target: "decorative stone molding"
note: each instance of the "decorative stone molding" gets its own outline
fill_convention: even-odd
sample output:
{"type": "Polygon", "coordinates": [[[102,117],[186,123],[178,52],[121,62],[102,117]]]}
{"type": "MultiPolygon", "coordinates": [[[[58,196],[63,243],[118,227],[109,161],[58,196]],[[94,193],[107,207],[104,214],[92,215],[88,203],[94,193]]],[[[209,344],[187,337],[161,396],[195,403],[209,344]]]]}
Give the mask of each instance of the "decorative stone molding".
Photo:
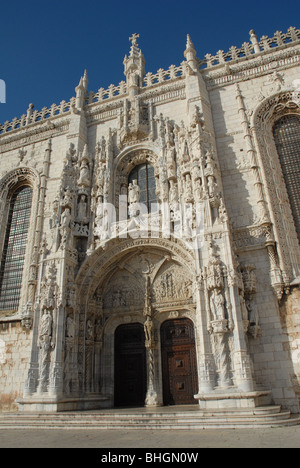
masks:
{"type": "Polygon", "coordinates": [[[253,136],[255,140],[259,162],[270,209],[271,220],[273,224],[274,238],[276,242],[276,252],[272,250],[271,243],[268,248],[273,277],[276,293],[279,299],[282,297],[284,286],[289,284],[293,279],[294,271],[300,268],[295,264],[295,260],[299,265],[300,257],[299,246],[295,243],[296,235],[291,236],[291,231],[295,229],[291,211],[290,205],[282,204],[281,200],[288,200],[288,196],[285,184],[282,183],[283,178],[282,171],[272,132],[273,124],[284,115],[291,114],[300,114],[300,106],[295,102],[293,92],[289,91],[285,91],[276,94],[266,99],[258,106],[253,115],[251,120],[253,136]],[[281,269],[282,279],[279,278],[279,271],[281,269]],[[290,226],[287,231],[286,226],[290,226]]]}

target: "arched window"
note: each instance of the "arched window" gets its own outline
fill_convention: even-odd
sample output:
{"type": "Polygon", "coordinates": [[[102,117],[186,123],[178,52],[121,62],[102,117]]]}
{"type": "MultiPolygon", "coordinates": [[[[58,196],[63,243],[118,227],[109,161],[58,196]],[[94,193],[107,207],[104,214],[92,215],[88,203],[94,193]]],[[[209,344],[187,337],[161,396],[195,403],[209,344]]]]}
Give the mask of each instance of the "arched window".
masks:
{"type": "Polygon", "coordinates": [[[284,177],[291,206],[299,241],[300,241],[300,116],[290,114],[283,117],[274,124],[273,133],[284,177]]]}
{"type": "Polygon", "coordinates": [[[140,189],[140,203],[145,204],[150,214],[151,210],[151,204],[157,204],[156,187],[155,174],[154,167],[148,163],[147,163],[136,166],[129,175],[129,184],[136,180],[138,185],[140,189]]]}
{"type": "Polygon", "coordinates": [[[0,270],[0,310],[16,310],[19,304],[22,280],[23,271],[29,226],[32,200],[32,189],[27,186],[21,186],[13,194],[10,200],[8,216],[2,255],[0,270]]]}

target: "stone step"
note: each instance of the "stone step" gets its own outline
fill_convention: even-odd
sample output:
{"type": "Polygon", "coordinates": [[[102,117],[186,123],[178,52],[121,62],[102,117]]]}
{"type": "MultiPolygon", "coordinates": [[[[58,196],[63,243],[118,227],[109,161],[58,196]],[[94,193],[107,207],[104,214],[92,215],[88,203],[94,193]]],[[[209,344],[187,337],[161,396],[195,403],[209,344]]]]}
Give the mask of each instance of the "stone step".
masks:
{"type": "Polygon", "coordinates": [[[176,416],[181,416],[186,417],[187,415],[197,417],[201,415],[207,416],[216,414],[221,415],[233,414],[244,415],[252,415],[280,413],[281,411],[281,406],[272,405],[254,408],[224,408],[209,410],[201,410],[197,405],[189,406],[184,407],[157,407],[152,409],[143,407],[137,408],[116,409],[98,410],[74,411],[67,411],[55,413],[47,412],[20,412],[16,413],[6,412],[0,413],[0,419],[4,417],[7,418],[11,417],[26,418],[35,418],[38,416],[62,418],[69,417],[79,418],[86,417],[110,417],[115,418],[123,415],[130,416],[138,415],[140,417],[148,417],[150,416],[159,418],[163,415],[176,416]]]}
{"type": "Polygon", "coordinates": [[[174,412],[168,411],[149,412],[142,409],[139,411],[126,411],[118,412],[115,410],[100,412],[102,411],[90,412],[76,412],[50,413],[4,413],[0,414],[0,421],[7,421],[11,420],[26,421],[42,420],[46,422],[53,420],[57,421],[92,420],[102,421],[103,420],[124,420],[133,419],[131,420],[143,419],[147,420],[151,419],[155,420],[168,419],[194,419],[215,417],[224,418],[228,417],[232,419],[236,418],[253,417],[259,418],[283,416],[284,414],[290,416],[289,412],[282,413],[280,405],[268,407],[257,408],[250,410],[229,409],[203,410],[174,412]]]}
{"type": "Polygon", "coordinates": [[[61,428],[68,429],[143,429],[188,430],[210,428],[217,428],[270,427],[284,425],[284,426],[300,424],[300,416],[291,416],[290,411],[282,411],[277,407],[258,408],[249,411],[241,410],[198,411],[159,411],[155,412],[129,411],[119,412],[115,410],[109,410],[96,412],[48,413],[0,413],[0,429],[57,429],[61,428]]]}
{"type": "Polygon", "coordinates": [[[266,422],[248,421],[245,420],[240,422],[234,421],[212,420],[199,421],[195,423],[158,424],[142,424],[140,423],[135,425],[115,423],[116,424],[98,423],[89,424],[68,425],[64,424],[60,425],[57,424],[49,425],[18,424],[0,425],[0,429],[25,430],[56,430],[60,429],[69,430],[131,430],[190,430],[213,429],[242,429],[251,428],[255,429],[262,428],[284,427],[293,426],[300,424],[300,417],[297,421],[290,419],[291,420],[265,421],[266,422]]]}
{"type": "Polygon", "coordinates": [[[80,423],[82,421],[86,421],[87,423],[95,421],[99,422],[106,421],[110,422],[121,421],[149,421],[160,422],[161,420],[166,421],[192,421],[194,420],[214,418],[236,420],[242,420],[246,418],[251,419],[274,419],[278,418],[283,419],[291,417],[290,412],[253,414],[225,413],[218,412],[213,413],[211,412],[207,413],[199,412],[199,414],[172,414],[161,414],[160,416],[153,414],[136,415],[128,414],[117,414],[113,415],[101,414],[77,415],[72,414],[68,415],[56,414],[58,415],[48,415],[42,414],[38,415],[6,416],[2,418],[0,416],[0,423],[12,421],[17,421],[21,423],[25,421],[32,422],[38,422],[45,423],[54,421],[58,423],[68,422],[72,424],[80,423]]]}

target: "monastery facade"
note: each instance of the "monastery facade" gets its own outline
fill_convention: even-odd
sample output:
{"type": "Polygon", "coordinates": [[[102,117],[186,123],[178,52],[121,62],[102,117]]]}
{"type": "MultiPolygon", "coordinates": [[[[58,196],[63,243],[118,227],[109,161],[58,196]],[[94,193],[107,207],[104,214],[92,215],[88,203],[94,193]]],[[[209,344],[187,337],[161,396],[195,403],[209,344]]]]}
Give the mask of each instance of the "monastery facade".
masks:
{"type": "Polygon", "coordinates": [[[0,409],[16,411],[60,411],[118,407],[196,404],[202,409],[223,408],[253,408],[263,405],[279,405],[295,413],[299,412],[300,366],[300,30],[292,27],[286,32],[260,38],[251,30],[249,43],[199,59],[189,35],[182,64],[155,73],[145,73],[145,61],[135,33],[130,39],[131,48],[124,60],[125,81],[96,92],[88,91],[88,75],[84,73],[72,99],[37,112],[32,104],[23,116],[0,126],[0,255],[0,409]]]}

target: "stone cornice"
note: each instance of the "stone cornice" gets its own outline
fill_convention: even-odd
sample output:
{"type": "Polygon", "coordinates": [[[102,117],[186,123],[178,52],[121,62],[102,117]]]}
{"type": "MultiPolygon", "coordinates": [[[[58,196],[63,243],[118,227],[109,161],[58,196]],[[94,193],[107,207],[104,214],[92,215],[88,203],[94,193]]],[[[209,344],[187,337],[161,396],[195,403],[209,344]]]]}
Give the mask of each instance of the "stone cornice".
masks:
{"type": "Polygon", "coordinates": [[[55,123],[51,120],[46,121],[41,123],[37,123],[30,126],[15,130],[6,134],[0,135],[0,153],[15,149],[20,148],[29,144],[39,142],[64,133],[68,131],[70,122],[70,118],[64,118],[66,119],[56,120],[55,123]]]}

